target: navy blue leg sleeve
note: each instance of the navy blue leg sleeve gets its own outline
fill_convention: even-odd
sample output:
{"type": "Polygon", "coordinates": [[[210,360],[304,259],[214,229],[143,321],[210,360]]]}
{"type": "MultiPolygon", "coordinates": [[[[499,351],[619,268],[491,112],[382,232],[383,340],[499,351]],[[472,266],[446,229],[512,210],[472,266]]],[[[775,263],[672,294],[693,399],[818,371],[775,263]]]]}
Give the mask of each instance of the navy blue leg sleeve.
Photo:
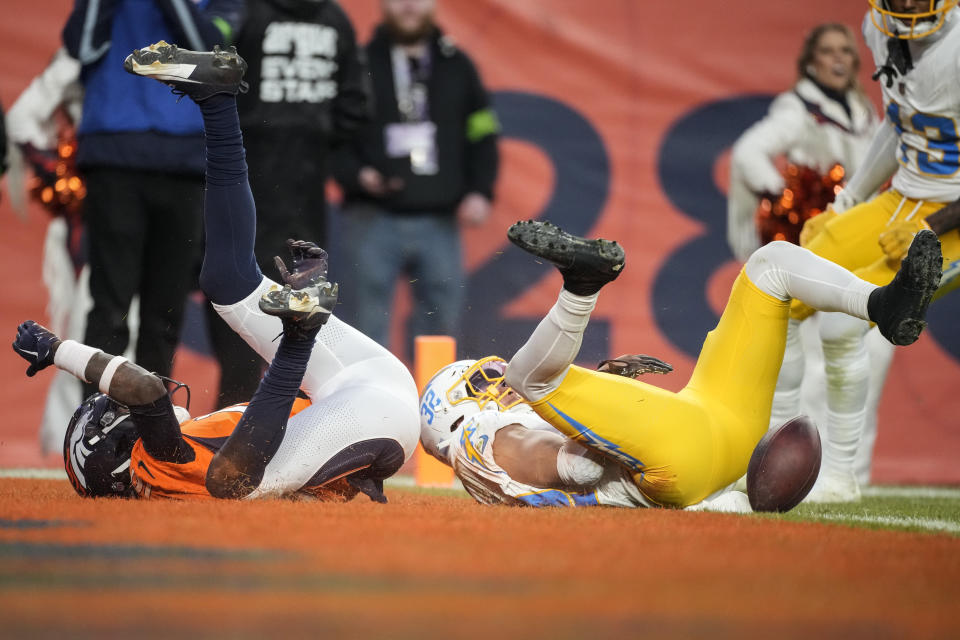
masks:
{"type": "Polygon", "coordinates": [[[287,422],[307,367],[319,328],[297,339],[283,336],[273,359],[257,390],[229,439],[215,456],[209,468],[206,482],[208,490],[216,497],[236,498],[248,494],[260,484],[266,467],[278,449],[283,438],[287,422]]]}
{"type": "Polygon", "coordinates": [[[199,103],[204,122],[206,146],[206,185],[204,207],[205,250],[200,279],[201,287],[211,302],[222,305],[233,304],[245,298],[261,284],[262,276],[254,255],[256,224],[256,208],[247,178],[247,168],[235,97],[226,95],[217,95],[199,103]]]}

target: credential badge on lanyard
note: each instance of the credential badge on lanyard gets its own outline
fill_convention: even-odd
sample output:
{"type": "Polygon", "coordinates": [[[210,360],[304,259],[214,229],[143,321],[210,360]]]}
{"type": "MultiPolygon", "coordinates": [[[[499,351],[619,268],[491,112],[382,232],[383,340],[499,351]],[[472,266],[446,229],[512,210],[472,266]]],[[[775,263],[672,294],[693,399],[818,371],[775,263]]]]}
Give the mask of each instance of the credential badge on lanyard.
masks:
{"type": "Polygon", "coordinates": [[[388,124],[385,129],[385,143],[387,155],[394,158],[409,157],[412,172],[417,175],[435,175],[438,171],[436,140],[436,126],[429,118],[428,96],[426,83],[430,72],[431,60],[429,47],[417,63],[416,78],[411,67],[413,63],[401,47],[395,46],[391,51],[394,83],[398,107],[402,122],[388,124]]]}

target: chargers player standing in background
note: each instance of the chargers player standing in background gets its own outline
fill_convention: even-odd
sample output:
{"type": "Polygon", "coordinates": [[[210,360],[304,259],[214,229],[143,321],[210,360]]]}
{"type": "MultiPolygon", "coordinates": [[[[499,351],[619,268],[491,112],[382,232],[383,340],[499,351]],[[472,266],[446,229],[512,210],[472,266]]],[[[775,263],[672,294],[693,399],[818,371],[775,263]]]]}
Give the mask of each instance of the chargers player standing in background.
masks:
{"type": "MultiPolygon", "coordinates": [[[[877,66],[875,78],[881,81],[886,121],[877,129],[865,163],[858,168],[829,211],[808,221],[801,235],[801,244],[817,254],[851,270],[867,281],[881,285],[891,281],[912,238],[921,229],[933,229],[941,238],[944,260],[944,278],[937,297],[960,285],[960,235],[955,201],[960,197],[960,21],[955,0],[868,0],[871,6],[863,22],[863,33],[877,66]],[[893,175],[891,188],[870,201],[866,200],[893,175]]],[[[820,319],[827,381],[827,425],[821,478],[807,500],[826,502],[859,501],[860,491],[853,465],[863,429],[870,370],[864,338],[869,326],[865,321],[838,314],[823,314],[820,319]]],[[[779,393],[775,412],[789,414],[796,395],[779,393]]],[[[795,303],[793,317],[803,320],[811,310],[795,303]]]]}
{"type": "MultiPolygon", "coordinates": [[[[825,23],[813,28],[804,40],[796,64],[797,80],[792,88],[776,96],[764,118],[747,129],[732,147],[728,199],[728,242],[735,257],[743,263],[762,244],[776,239],[798,242],[799,233],[806,219],[825,210],[835,197],[835,185],[859,169],[880,120],[857,79],[861,64],[853,31],[842,23],[825,23]],[[782,174],[775,161],[785,158],[787,165],[782,174]]],[[[818,316],[805,323],[791,322],[778,386],[782,395],[797,394],[774,404],[770,425],[772,430],[802,412],[824,428],[826,424],[826,389],[818,316]]],[[[874,329],[867,337],[871,373],[863,442],[855,461],[859,481],[868,483],[879,402],[893,354],[893,346],[874,329]]],[[[822,348],[831,349],[829,338],[822,348]]]]}

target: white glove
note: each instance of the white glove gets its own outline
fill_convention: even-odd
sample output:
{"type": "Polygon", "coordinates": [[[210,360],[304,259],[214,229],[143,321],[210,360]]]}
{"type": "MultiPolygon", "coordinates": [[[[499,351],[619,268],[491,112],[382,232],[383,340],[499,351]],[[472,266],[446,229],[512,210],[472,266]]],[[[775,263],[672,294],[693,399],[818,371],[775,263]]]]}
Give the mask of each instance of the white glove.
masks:
{"type": "Polygon", "coordinates": [[[843,189],[836,197],[830,207],[838,214],[843,213],[861,203],[858,197],[854,195],[850,189],[843,189]]]}

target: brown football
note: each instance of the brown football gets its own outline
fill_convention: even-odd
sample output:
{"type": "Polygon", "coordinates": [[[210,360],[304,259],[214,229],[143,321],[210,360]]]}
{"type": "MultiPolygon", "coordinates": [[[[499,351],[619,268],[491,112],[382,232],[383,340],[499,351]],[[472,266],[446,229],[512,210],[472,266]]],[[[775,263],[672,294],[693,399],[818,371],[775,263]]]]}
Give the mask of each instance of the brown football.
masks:
{"type": "Polygon", "coordinates": [[[821,443],[817,427],[808,416],[799,416],[790,420],[777,429],[769,431],[756,446],[749,462],[747,474],[747,491],[750,503],[754,511],[779,512],[789,511],[803,500],[812,488],[818,476],[821,464],[821,443]]]}

